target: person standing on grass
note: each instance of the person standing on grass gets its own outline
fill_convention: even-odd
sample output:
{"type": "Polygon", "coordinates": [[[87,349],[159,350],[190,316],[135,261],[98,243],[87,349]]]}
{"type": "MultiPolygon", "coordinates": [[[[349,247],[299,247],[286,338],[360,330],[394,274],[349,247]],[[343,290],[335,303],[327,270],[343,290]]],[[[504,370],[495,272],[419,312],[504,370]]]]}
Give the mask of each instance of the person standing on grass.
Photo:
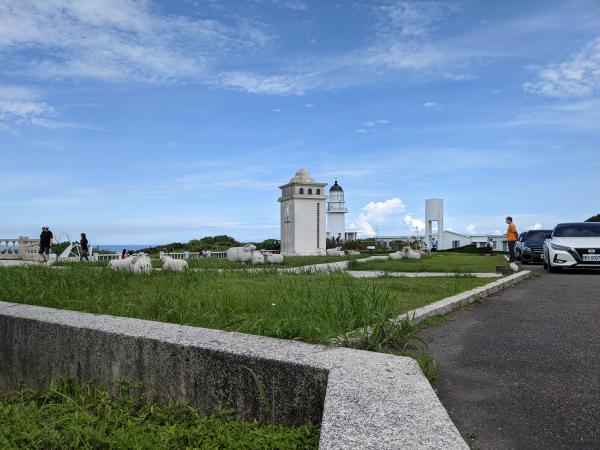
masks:
{"type": "Polygon", "coordinates": [[[431,253],[435,253],[437,250],[437,245],[438,245],[437,241],[435,237],[433,237],[431,241],[431,253]]]}
{"type": "Polygon", "coordinates": [[[80,246],[80,261],[82,261],[84,257],[87,261],[89,261],[89,244],[86,235],[86,233],[81,233],[80,246]]]}
{"type": "Polygon", "coordinates": [[[42,231],[40,235],[39,248],[39,254],[43,257],[43,262],[47,262],[49,257],[50,247],[52,243],[53,234],[47,226],[43,226],[42,231]]]}
{"type": "Polygon", "coordinates": [[[516,226],[513,222],[511,215],[506,218],[506,223],[508,226],[506,234],[506,239],[508,244],[509,252],[509,262],[515,262],[516,260],[515,248],[516,242],[519,237],[516,226]]]}

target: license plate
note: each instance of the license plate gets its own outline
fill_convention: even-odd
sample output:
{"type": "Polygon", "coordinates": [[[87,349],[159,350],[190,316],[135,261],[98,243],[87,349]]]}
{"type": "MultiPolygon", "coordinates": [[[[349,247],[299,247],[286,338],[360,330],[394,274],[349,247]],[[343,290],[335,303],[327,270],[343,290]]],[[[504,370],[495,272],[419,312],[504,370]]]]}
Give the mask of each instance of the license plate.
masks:
{"type": "Polygon", "coordinates": [[[595,262],[600,262],[600,255],[587,254],[583,254],[582,256],[582,260],[584,261],[595,262]]]}

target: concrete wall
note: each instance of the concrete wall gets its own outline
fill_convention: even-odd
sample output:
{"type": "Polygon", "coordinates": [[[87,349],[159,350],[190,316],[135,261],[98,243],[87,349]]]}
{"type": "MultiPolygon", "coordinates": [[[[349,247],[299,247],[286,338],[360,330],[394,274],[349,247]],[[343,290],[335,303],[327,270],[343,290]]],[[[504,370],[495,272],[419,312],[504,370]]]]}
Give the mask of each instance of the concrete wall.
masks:
{"type": "Polygon", "coordinates": [[[358,448],[365,449],[429,448],[468,449],[416,362],[408,358],[341,348],[320,346],[208,329],[0,302],[0,388],[7,393],[22,385],[42,387],[65,371],[83,379],[93,380],[114,391],[120,379],[143,383],[143,389],[153,400],[179,399],[193,404],[202,412],[209,413],[219,406],[234,408],[240,418],[269,420],[270,412],[260,403],[258,392],[248,368],[256,372],[275,402],[275,420],[280,423],[295,424],[308,422],[321,423],[320,449],[358,448]]]}

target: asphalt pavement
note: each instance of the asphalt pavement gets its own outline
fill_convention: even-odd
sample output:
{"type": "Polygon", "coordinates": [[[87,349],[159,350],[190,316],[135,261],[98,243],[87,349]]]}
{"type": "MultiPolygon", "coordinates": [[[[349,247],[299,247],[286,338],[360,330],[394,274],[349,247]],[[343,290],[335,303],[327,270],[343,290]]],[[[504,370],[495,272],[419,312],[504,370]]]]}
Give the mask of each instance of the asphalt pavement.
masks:
{"type": "Polygon", "coordinates": [[[479,449],[600,449],[600,270],[547,274],[540,266],[528,265],[521,268],[533,271],[537,276],[450,315],[451,320],[420,332],[441,369],[434,385],[440,399],[470,446],[479,449]]]}

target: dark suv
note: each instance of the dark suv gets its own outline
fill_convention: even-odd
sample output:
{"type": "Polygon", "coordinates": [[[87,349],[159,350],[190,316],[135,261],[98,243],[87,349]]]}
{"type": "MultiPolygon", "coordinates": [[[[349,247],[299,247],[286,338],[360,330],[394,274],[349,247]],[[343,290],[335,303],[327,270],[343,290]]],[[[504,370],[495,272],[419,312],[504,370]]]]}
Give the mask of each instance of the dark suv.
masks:
{"type": "Polygon", "coordinates": [[[552,230],[529,230],[521,234],[515,247],[516,259],[524,263],[535,262],[543,262],[543,245],[547,234],[552,233],[552,230]]]}

